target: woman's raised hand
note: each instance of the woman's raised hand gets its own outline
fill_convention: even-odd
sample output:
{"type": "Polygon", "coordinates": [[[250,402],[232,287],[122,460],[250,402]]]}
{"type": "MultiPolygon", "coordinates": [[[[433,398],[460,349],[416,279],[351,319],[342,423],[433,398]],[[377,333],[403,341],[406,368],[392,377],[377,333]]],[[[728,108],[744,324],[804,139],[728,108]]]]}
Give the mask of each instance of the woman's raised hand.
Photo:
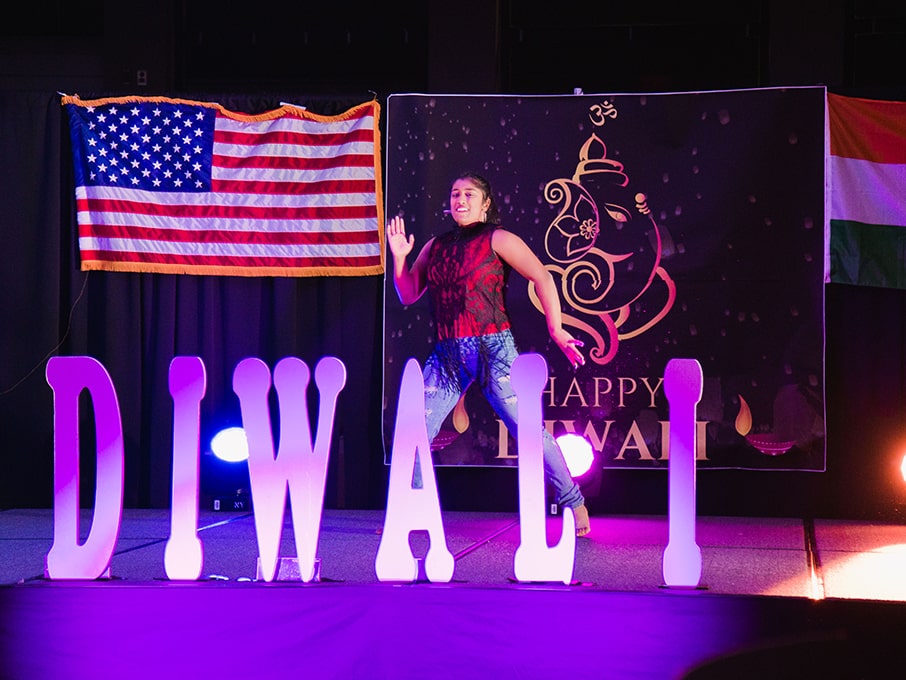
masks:
{"type": "Polygon", "coordinates": [[[414,235],[406,235],[405,220],[400,216],[396,216],[391,219],[386,228],[388,245],[392,255],[396,258],[401,258],[405,259],[414,248],[414,235]]]}

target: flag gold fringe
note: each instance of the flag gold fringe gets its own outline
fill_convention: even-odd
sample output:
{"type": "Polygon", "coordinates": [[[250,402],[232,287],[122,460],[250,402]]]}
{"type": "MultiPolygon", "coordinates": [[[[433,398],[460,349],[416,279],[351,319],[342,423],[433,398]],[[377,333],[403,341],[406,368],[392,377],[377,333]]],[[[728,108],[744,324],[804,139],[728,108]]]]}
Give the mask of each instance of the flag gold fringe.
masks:
{"type": "Polygon", "coordinates": [[[380,103],[375,99],[352,107],[341,113],[332,115],[317,114],[303,108],[289,104],[258,114],[248,114],[228,110],[219,103],[158,96],[140,96],[134,95],[83,100],[77,95],[64,95],[61,99],[61,106],[69,104],[86,107],[102,106],[103,105],[153,102],[201,106],[218,110],[225,116],[244,122],[251,122],[275,119],[287,114],[300,118],[321,122],[334,122],[359,117],[363,110],[371,108],[377,123],[380,113],[380,103]]]}

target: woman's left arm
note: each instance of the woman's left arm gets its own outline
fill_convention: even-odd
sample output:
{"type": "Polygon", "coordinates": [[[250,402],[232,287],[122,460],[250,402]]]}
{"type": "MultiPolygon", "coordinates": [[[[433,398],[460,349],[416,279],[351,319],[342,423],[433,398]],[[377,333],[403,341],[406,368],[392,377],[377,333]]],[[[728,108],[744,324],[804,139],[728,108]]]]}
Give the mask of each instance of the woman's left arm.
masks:
{"type": "Polygon", "coordinates": [[[535,254],[520,237],[504,229],[497,229],[492,236],[492,246],[497,255],[521,275],[531,282],[534,286],[544,314],[550,336],[565,355],[574,368],[585,363],[584,357],[579,349],[584,344],[562,327],[562,313],[559,295],[553,278],[535,254]]]}

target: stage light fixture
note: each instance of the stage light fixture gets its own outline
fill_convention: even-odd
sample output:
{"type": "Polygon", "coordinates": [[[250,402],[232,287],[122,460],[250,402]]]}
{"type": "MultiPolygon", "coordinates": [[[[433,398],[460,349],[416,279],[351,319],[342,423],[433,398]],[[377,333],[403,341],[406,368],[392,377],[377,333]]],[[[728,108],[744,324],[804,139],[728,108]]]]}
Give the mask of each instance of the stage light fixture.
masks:
{"type": "Polygon", "coordinates": [[[574,433],[569,433],[558,436],[556,439],[562,451],[572,478],[580,477],[588,472],[591,468],[594,461],[594,453],[591,445],[586,438],[574,433]]]}
{"type": "Polygon", "coordinates": [[[242,462],[248,460],[248,443],[245,432],[242,427],[227,427],[215,434],[210,443],[210,451],[219,459],[228,462],[242,462]]]}

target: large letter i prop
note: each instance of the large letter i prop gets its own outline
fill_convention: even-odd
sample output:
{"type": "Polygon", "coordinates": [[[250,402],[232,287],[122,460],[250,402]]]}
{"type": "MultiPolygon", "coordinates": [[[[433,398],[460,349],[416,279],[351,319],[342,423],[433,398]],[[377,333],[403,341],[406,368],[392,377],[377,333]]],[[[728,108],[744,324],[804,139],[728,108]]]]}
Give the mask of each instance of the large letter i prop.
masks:
{"type": "Polygon", "coordinates": [[[450,582],[454,569],[454,558],[447,548],[426,426],[423,376],[417,361],[411,358],[407,363],[403,374],[399,396],[397,417],[392,446],[387,506],[384,527],[375,562],[376,576],[381,581],[415,582],[418,577],[418,563],[409,546],[409,533],[415,530],[427,530],[431,542],[425,559],[425,576],[431,582],[450,582]],[[412,488],[412,482],[417,452],[423,488],[412,488]]]}
{"type": "Polygon", "coordinates": [[[199,356],[177,356],[171,361],[169,373],[169,389],[174,402],[171,531],[165,548],[164,561],[167,578],[174,580],[196,580],[200,577],[203,564],[203,548],[197,532],[198,518],[200,422],[200,403],[206,391],[206,375],[204,365],[199,356]]]}
{"type": "Polygon", "coordinates": [[[694,587],[698,585],[701,575],[702,556],[695,535],[696,509],[695,459],[696,445],[696,406],[702,396],[702,369],[697,361],[689,359],[672,359],[666,366],[664,377],[664,390],[669,403],[668,531],[668,543],[663,556],[663,573],[665,585],[677,587],[694,587]]]}
{"type": "Polygon", "coordinates": [[[520,544],[515,553],[514,569],[517,580],[524,582],[548,582],[561,581],[567,585],[571,581],[575,559],[575,517],[571,509],[564,508],[561,537],[556,545],[548,547],[546,538],[542,430],[541,396],[548,379],[547,364],[539,354],[523,354],[514,361],[511,373],[512,386],[518,397],[518,479],[520,522],[520,544]]]}

